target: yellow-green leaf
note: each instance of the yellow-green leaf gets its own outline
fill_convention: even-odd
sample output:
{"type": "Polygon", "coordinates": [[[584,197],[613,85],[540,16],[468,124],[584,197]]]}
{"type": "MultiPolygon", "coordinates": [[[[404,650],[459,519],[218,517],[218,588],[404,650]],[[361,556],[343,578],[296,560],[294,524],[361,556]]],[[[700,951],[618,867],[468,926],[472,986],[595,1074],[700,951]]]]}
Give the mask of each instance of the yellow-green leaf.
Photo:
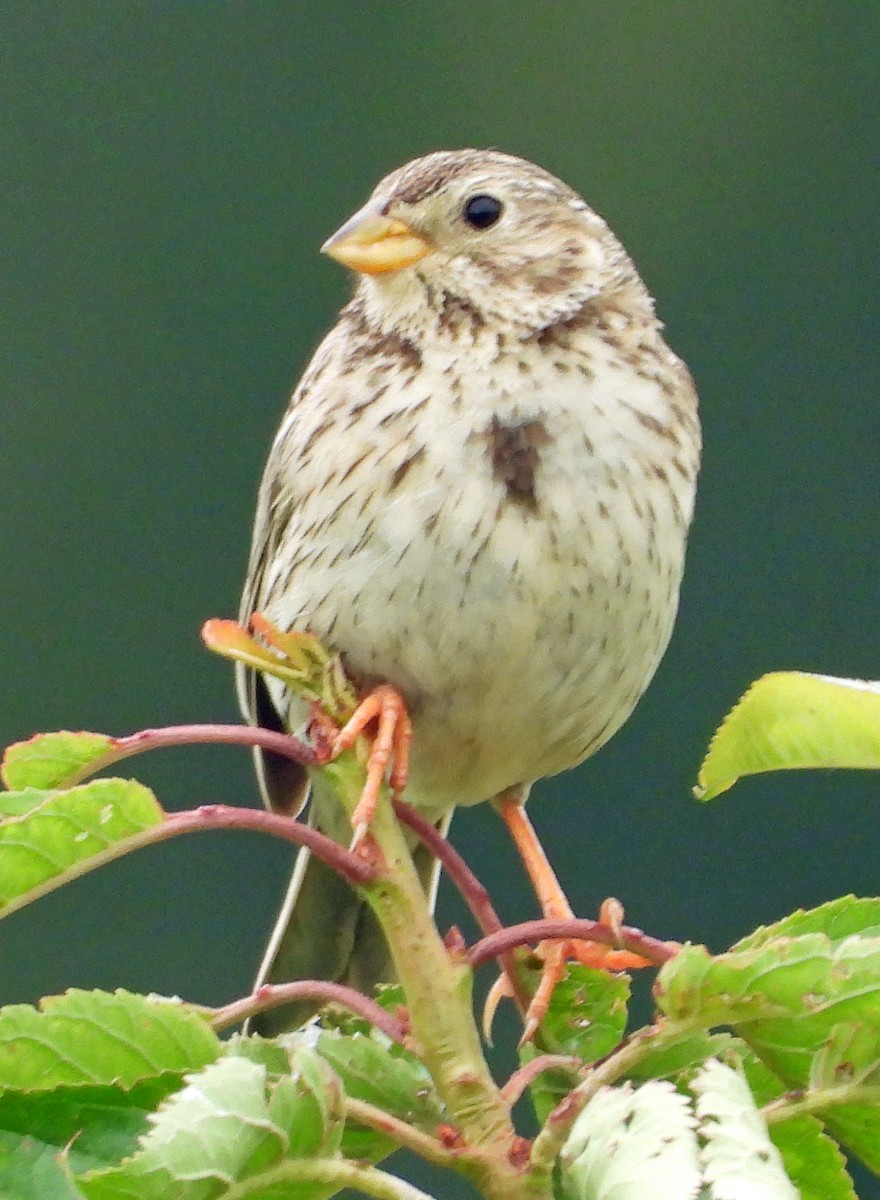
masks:
{"type": "Polygon", "coordinates": [[[742,776],[783,769],[826,768],[880,769],[880,683],[830,677],[798,672],[776,672],[764,676],[752,685],[715,733],[698,775],[697,797],[707,801],[728,789],[742,776]]]}
{"type": "Polygon", "coordinates": [[[12,816],[0,823],[0,915],[5,916],[65,882],[107,861],[123,851],[125,842],[133,836],[162,822],[164,814],[153,793],[135,781],[113,778],[96,780],[65,791],[47,793],[44,799],[18,816],[12,816]]]}
{"type": "Polygon", "coordinates": [[[0,1091],[41,1092],[65,1085],[110,1085],[127,1088],[166,1073],[182,1074],[215,1061],[221,1047],[205,1016],[193,1007],[166,998],[141,996],[121,990],[114,993],[73,989],[62,995],[45,998],[38,1009],[23,1003],[0,1008],[0,1091]]]}
{"type": "Polygon", "coordinates": [[[85,732],[58,731],[34,735],[29,739],[9,746],[4,753],[2,765],[2,780],[7,788],[16,790],[30,787],[46,789],[64,786],[83,769],[112,752],[115,740],[104,734],[85,732]]]}

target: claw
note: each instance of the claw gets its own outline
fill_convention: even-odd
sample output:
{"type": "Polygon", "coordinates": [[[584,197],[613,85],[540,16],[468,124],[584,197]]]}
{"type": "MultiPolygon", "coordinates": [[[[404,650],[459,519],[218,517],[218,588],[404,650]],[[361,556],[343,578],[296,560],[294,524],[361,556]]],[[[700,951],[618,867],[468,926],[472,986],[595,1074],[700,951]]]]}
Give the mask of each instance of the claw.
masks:
{"type": "Polygon", "coordinates": [[[368,831],[376,810],[382,784],[390,765],[390,786],[397,796],[405,789],[408,776],[409,750],[412,738],[411,724],[402,696],[391,685],[380,685],[366,696],[347,723],[336,735],[332,749],[333,757],[352,747],[372,722],[377,720],[377,732],[368,756],[366,781],[359,801],[352,815],[353,838],[351,848],[356,849],[368,831]]]}
{"type": "MultiPolygon", "coordinates": [[[[525,1015],[525,1026],[520,1046],[529,1041],[534,1035],[547,1013],[554,988],[564,975],[566,961],[573,959],[586,966],[609,971],[631,970],[650,965],[646,959],[622,948],[589,941],[562,940],[543,943],[536,949],[544,964],[539,985],[525,1015]]],[[[573,919],[574,914],[525,812],[522,792],[513,791],[500,795],[496,803],[501,815],[511,834],[532,882],[545,917],[564,920],[573,919]]],[[[599,920],[613,932],[617,941],[621,939],[624,916],[623,907],[617,899],[610,898],[601,905],[599,920]]],[[[496,1007],[499,999],[509,992],[499,991],[495,1000],[496,1007]]]]}
{"type": "Polygon", "coordinates": [[[492,1046],[492,1027],[497,1010],[501,1000],[513,997],[513,992],[506,974],[501,974],[495,981],[488,992],[483,1009],[481,1027],[483,1038],[487,1045],[492,1046]]]}

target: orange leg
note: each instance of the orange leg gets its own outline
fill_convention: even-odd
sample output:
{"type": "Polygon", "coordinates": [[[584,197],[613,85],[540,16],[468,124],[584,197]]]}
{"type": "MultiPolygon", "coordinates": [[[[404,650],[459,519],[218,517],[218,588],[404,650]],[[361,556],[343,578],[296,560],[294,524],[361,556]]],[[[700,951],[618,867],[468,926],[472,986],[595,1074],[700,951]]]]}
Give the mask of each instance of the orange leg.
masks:
{"type": "Polygon", "coordinates": [[[372,722],[377,722],[376,734],[368,757],[366,782],[359,801],[352,815],[353,839],[351,848],[356,848],[368,830],[375,813],[381,787],[390,765],[390,785],[395,794],[401,793],[405,787],[408,775],[409,751],[412,738],[411,723],[402,697],[398,691],[389,685],[380,685],[365,697],[347,723],[337,734],[332,749],[334,757],[343,751],[351,748],[372,722]]]}
{"type": "MultiPolygon", "coordinates": [[[[647,966],[648,961],[630,951],[615,949],[599,943],[573,940],[542,943],[539,952],[544,963],[541,980],[527,1012],[523,1042],[529,1040],[546,1014],[553,990],[564,974],[566,960],[573,958],[587,966],[610,970],[624,970],[647,966]]],[[[514,841],[531,880],[544,916],[553,919],[572,919],[574,915],[562,888],[527,815],[520,792],[510,791],[498,798],[496,805],[514,841]]],[[[614,930],[619,930],[623,920],[623,910],[618,900],[608,899],[601,906],[600,921],[614,930]]],[[[493,990],[492,999],[495,1005],[503,992],[493,990]]]]}

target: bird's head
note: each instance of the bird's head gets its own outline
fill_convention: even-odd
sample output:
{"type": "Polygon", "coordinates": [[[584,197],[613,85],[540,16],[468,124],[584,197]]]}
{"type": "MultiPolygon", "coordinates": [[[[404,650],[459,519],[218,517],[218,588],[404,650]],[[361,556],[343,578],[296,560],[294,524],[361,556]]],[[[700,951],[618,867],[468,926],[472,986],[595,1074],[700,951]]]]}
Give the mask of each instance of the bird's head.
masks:
{"type": "Polygon", "coordinates": [[[384,327],[426,323],[431,314],[456,311],[470,312],[472,320],[527,336],[569,318],[593,298],[631,288],[645,292],[629,258],[604,221],[566,184],[528,161],[495,151],[462,150],[435,153],[408,163],[382,180],[366,204],[323,245],[323,251],[362,275],[359,289],[369,314],[384,327]]]}

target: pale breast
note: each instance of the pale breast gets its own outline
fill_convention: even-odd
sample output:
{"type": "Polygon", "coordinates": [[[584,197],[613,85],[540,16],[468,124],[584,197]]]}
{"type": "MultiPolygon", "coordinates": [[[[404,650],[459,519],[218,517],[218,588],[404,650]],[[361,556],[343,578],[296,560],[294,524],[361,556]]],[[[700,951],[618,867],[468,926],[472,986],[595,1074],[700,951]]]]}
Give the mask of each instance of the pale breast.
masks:
{"type": "Polygon", "coordinates": [[[470,351],[465,375],[454,352],[428,351],[404,366],[393,354],[350,361],[316,400],[307,374],[304,394],[288,416],[264,485],[263,503],[274,505],[275,550],[263,577],[258,604],[282,627],[309,629],[343,653],[350,671],[363,680],[385,679],[401,688],[412,711],[415,731],[410,798],[433,810],[485,800],[503,788],[564,770],[596,750],[626,719],[656,669],[674,622],[696,474],[695,401],[687,374],[655,334],[649,352],[627,361],[609,338],[582,334],[572,346],[500,346],[495,338],[470,351]]]}

